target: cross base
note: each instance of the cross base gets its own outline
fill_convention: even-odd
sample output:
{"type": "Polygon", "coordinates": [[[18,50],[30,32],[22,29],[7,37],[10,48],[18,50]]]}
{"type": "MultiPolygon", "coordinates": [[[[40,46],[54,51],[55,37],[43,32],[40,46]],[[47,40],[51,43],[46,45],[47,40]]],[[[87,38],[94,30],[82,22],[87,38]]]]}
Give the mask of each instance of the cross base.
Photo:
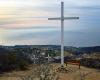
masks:
{"type": "Polygon", "coordinates": [[[68,72],[69,71],[65,68],[67,67],[64,67],[63,65],[61,66],[56,69],[58,73],[59,72],[64,73],[68,72]]]}

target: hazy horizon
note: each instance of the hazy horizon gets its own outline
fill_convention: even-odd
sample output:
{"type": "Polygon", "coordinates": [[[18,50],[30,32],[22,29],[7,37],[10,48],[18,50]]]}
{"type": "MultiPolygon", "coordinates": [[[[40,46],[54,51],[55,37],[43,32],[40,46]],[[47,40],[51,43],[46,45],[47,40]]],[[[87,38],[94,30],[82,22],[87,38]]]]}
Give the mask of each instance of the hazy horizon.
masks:
{"type": "Polygon", "coordinates": [[[53,45],[60,45],[60,21],[48,21],[48,18],[51,17],[60,17],[60,9],[61,1],[64,1],[65,6],[64,11],[64,13],[65,17],[74,16],[78,16],[81,18],[78,20],[66,20],[65,23],[64,30],[65,28],[64,38],[64,42],[65,46],[77,46],[81,47],[88,46],[100,46],[100,1],[96,0],[83,0],[58,0],[16,0],[0,0],[0,45],[46,45],[50,44],[53,45]]]}

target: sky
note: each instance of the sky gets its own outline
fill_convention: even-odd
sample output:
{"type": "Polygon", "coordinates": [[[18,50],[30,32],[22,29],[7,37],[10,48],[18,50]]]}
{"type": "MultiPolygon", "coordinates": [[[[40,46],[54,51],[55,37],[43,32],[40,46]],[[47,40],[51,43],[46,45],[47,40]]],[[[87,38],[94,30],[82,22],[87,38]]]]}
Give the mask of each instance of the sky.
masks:
{"type": "Polygon", "coordinates": [[[0,45],[60,45],[60,38],[61,26],[60,21],[49,21],[48,18],[55,17],[60,17],[61,13],[60,15],[61,1],[65,2],[64,3],[64,16],[66,17],[70,17],[77,16],[81,18],[78,20],[66,20],[64,23],[64,45],[67,46],[100,46],[100,0],[0,0],[0,45]]]}

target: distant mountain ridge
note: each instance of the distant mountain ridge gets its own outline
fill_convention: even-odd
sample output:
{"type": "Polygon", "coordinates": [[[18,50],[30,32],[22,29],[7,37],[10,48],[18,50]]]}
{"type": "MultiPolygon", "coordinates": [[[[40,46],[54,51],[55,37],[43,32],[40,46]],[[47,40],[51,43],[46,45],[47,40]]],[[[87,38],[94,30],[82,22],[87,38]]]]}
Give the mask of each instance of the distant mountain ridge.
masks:
{"type": "MultiPolygon", "coordinates": [[[[72,52],[76,52],[80,54],[81,53],[87,53],[100,52],[100,46],[84,47],[75,47],[69,46],[65,46],[64,49],[66,51],[72,52]]],[[[60,50],[60,45],[17,45],[15,46],[0,46],[0,52],[1,51],[3,51],[1,49],[4,48],[10,49],[15,48],[41,48],[42,49],[43,48],[53,50],[60,50]]]]}

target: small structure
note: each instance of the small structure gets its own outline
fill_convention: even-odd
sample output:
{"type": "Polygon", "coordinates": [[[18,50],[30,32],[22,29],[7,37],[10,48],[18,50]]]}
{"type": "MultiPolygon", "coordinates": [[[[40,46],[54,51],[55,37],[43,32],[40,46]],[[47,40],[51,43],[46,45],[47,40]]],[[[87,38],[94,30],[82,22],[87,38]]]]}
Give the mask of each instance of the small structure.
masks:
{"type": "Polygon", "coordinates": [[[67,67],[67,64],[78,65],[80,70],[80,64],[81,66],[80,60],[70,60],[66,62],[65,63],[67,67]]]}

